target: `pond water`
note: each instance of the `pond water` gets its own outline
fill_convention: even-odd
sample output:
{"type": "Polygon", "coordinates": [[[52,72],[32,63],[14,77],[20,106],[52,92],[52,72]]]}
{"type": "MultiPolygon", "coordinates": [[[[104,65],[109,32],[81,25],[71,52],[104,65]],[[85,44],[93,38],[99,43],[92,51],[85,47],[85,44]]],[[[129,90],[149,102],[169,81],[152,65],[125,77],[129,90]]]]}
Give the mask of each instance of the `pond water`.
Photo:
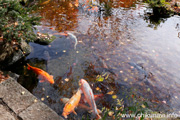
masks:
{"type": "MultiPolygon", "coordinates": [[[[38,13],[42,16],[41,26],[36,26],[37,28],[36,32],[48,33],[57,37],[50,45],[41,45],[34,43],[30,43],[32,51],[26,58],[26,62],[33,66],[41,68],[54,76],[55,84],[51,85],[48,83],[39,83],[35,74],[31,71],[27,71],[25,66],[23,74],[18,81],[36,96],[60,115],[62,114],[64,104],[61,103],[60,98],[66,97],[70,98],[79,87],[78,83],[79,79],[83,78],[87,80],[92,87],[94,94],[103,93],[104,97],[96,102],[98,108],[102,109],[103,107],[110,108],[117,105],[117,99],[124,101],[124,106],[134,105],[132,95],[136,95],[137,99],[141,97],[141,101],[145,101],[149,104],[149,108],[154,111],[167,112],[174,112],[180,114],[180,74],[180,38],[178,37],[180,20],[180,16],[173,16],[169,18],[154,18],[145,13],[151,12],[145,4],[134,0],[128,1],[123,0],[106,2],[108,1],[100,1],[101,5],[105,6],[104,11],[98,11],[85,2],[80,0],[79,3],[65,0],[56,0],[41,4],[41,8],[35,12],[38,13]],[[66,37],[59,34],[65,31],[67,31],[74,34],[77,37],[78,43],[75,50],[75,40],[71,37],[66,37]],[[104,76],[107,78],[102,81],[97,81],[96,79],[98,75],[104,76]],[[114,91],[112,95],[106,93],[110,91],[114,91]],[[79,4],[78,8],[75,6],[79,4]]],[[[90,114],[86,111],[81,109],[77,109],[78,116],[71,114],[67,117],[70,119],[81,119],[83,115],[90,114]]]]}

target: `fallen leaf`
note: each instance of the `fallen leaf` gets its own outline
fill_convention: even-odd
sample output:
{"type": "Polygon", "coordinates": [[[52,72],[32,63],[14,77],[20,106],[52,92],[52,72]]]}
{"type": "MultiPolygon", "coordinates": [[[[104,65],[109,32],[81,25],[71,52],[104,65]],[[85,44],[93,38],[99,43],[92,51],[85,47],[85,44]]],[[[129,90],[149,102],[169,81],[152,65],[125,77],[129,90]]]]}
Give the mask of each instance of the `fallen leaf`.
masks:
{"type": "Polygon", "coordinates": [[[65,81],[68,82],[69,80],[69,78],[65,78],[65,81]]]}
{"type": "Polygon", "coordinates": [[[135,67],[131,66],[130,68],[133,69],[135,67]]]}
{"type": "Polygon", "coordinates": [[[107,79],[108,79],[109,75],[109,74],[104,78],[107,79]]]}
{"type": "Polygon", "coordinates": [[[44,98],[41,98],[41,101],[44,101],[44,98]]]}
{"type": "Polygon", "coordinates": [[[24,95],[25,93],[25,91],[22,91],[21,94],[24,95]]]}
{"type": "Polygon", "coordinates": [[[104,76],[108,73],[106,71],[102,76],[104,76]]]}
{"type": "Polygon", "coordinates": [[[146,108],[146,106],[144,104],[140,105],[144,108],[146,108]]]}
{"type": "Polygon", "coordinates": [[[165,103],[163,104],[166,104],[166,101],[165,100],[161,102],[165,103]]]}
{"type": "Polygon", "coordinates": [[[114,112],[113,111],[109,111],[108,114],[109,116],[113,116],[114,112]]]}
{"type": "Polygon", "coordinates": [[[15,22],[15,26],[19,25],[18,24],[18,22],[15,22]]]}
{"type": "Polygon", "coordinates": [[[117,95],[113,95],[112,98],[115,99],[117,98],[117,95]]]}
{"type": "Polygon", "coordinates": [[[125,78],[124,81],[127,81],[128,79],[129,78],[125,78]]]}
{"type": "Polygon", "coordinates": [[[102,90],[98,87],[96,87],[96,90],[98,91],[102,90]]]}
{"type": "Polygon", "coordinates": [[[113,91],[108,92],[107,94],[111,95],[115,92],[113,91]]]}
{"type": "Polygon", "coordinates": [[[102,77],[101,78],[101,74],[96,80],[100,82],[101,82],[105,79],[102,77]]]}
{"type": "Polygon", "coordinates": [[[148,88],[147,90],[149,93],[150,89],[150,88],[148,88]]]}
{"type": "Polygon", "coordinates": [[[35,104],[37,101],[37,99],[34,99],[35,104]]]}

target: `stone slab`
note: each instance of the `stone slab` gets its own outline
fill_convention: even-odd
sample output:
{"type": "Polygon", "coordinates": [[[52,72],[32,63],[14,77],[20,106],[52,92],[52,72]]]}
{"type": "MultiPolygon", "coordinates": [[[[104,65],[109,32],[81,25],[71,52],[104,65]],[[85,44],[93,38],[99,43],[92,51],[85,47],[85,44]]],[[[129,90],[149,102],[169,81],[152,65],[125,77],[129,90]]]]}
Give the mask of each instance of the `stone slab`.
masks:
{"type": "Polygon", "coordinates": [[[9,79],[0,83],[0,100],[3,101],[3,104],[0,104],[0,119],[1,120],[63,120],[63,118],[59,116],[59,115],[46,105],[39,100],[27,90],[18,83],[14,79],[10,78],[9,79]],[[1,116],[5,117],[2,119],[1,118],[1,116]],[[6,119],[6,116],[7,117],[9,118],[6,119]],[[4,116],[2,115],[1,114],[4,114],[4,116]],[[9,112],[8,110],[9,108],[9,112]],[[14,115],[14,119],[13,117],[14,115]],[[5,109],[6,108],[8,109],[5,109]]]}
{"type": "Polygon", "coordinates": [[[21,86],[21,85],[11,78],[9,78],[9,79],[5,81],[0,84],[0,98],[2,98],[5,103],[17,114],[24,110],[32,104],[33,104],[35,99],[37,99],[36,97],[31,94],[31,93],[21,86]]]}
{"type": "Polygon", "coordinates": [[[11,114],[1,103],[0,105],[0,112],[1,110],[0,115],[0,120],[16,120],[14,116],[12,115],[11,114]]]}
{"type": "Polygon", "coordinates": [[[63,120],[63,118],[62,118],[56,114],[53,110],[48,107],[43,103],[39,101],[36,103],[35,103],[29,107],[24,111],[19,114],[20,117],[24,120],[63,120]]]}

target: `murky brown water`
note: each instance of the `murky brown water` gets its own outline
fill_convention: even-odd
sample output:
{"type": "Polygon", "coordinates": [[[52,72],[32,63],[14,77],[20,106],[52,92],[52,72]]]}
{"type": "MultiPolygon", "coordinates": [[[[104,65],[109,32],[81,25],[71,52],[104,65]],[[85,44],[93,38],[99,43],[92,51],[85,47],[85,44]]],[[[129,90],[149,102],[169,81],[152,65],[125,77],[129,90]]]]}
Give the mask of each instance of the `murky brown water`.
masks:
{"type": "MultiPolygon", "coordinates": [[[[55,85],[50,85],[47,83],[38,83],[30,85],[22,81],[20,82],[26,87],[36,96],[40,99],[43,98],[43,101],[61,116],[64,105],[60,102],[60,98],[67,97],[71,97],[78,87],[78,82],[80,78],[84,78],[91,84],[93,84],[93,90],[95,94],[100,93],[105,93],[109,91],[114,91],[113,95],[106,95],[100,100],[96,102],[99,109],[105,107],[110,108],[116,105],[116,100],[111,97],[116,94],[118,99],[123,99],[126,105],[133,105],[133,100],[126,98],[134,94],[143,97],[143,100],[148,102],[151,109],[155,111],[168,112],[180,112],[180,104],[179,100],[180,96],[180,61],[180,38],[177,36],[180,29],[177,24],[180,24],[180,16],[174,16],[170,18],[159,19],[159,25],[146,16],[144,11],[149,11],[144,4],[136,2],[135,0],[125,1],[127,0],[109,1],[99,1],[107,8],[103,11],[99,12],[91,8],[87,5],[82,5],[85,1],[79,1],[79,7],[77,8],[75,2],[63,0],[55,0],[45,4],[41,5],[41,9],[37,12],[42,15],[42,26],[37,26],[38,31],[51,34],[56,36],[56,38],[50,45],[46,46],[30,43],[33,50],[31,54],[26,58],[29,63],[34,66],[39,67],[47,71],[53,75],[55,79],[55,85]],[[67,30],[77,36],[78,42],[76,50],[74,48],[74,38],[61,36],[59,33],[67,30]],[[110,76],[102,82],[96,81],[97,75],[102,75],[106,73],[110,76]],[[76,66],[72,64],[76,62],[76,66]],[[98,86],[101,90],[97,90],[98,86]]],[[[78,116],[70,115],[69,119],[79,119],[88,112],[78,109],[77,110],[78,116]]],[[[34,75],[29,81],[36,78],[34,75]]]]}

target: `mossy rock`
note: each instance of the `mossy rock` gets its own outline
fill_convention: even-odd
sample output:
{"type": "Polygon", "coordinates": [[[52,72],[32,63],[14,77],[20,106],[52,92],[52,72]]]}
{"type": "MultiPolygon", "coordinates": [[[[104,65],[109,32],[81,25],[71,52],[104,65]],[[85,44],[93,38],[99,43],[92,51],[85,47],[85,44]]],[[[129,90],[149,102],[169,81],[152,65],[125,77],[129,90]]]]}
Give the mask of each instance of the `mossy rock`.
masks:
{"type": "Polygon", "coordinates": [[[45,33],[37,33],[37,40],[33,41],[36,43],[43,45],[48,45],[57,38],[54,36],[50,36],[49,34],[45,33]]]}

